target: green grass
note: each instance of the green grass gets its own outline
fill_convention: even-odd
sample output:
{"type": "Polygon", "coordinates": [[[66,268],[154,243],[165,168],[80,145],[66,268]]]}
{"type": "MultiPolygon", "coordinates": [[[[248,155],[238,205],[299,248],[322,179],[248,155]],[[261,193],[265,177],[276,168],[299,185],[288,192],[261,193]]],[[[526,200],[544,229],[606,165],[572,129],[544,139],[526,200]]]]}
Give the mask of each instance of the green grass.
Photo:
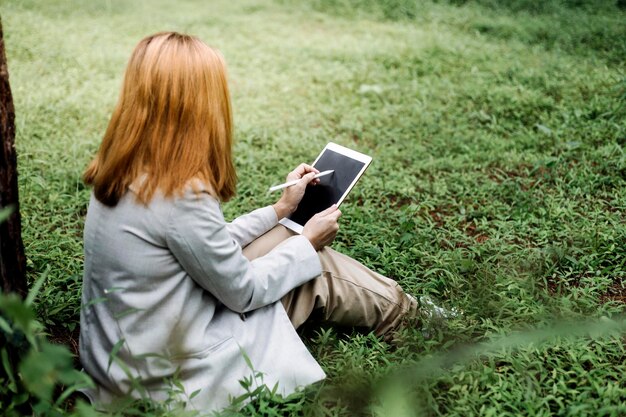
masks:
{"type": "MultiPolygon", "coordinates": [[[[622,317],[626,300],[626,91],[626,13],[608,1],[496,2],[492,0],[439,2],[396,0],[369,2],[359,0],[168,2],[2,0],[0,4],[15,104],[23,231],[31,281],[51,267],[37,302],[38,316],[56,338],[70,344],[79,321],[83,223],[89,192],[80,181],[82,171],[97,147],[118,94],[125,63],[139,38],[162,29],[190,32],[222,50],[228,62],[236,125],[236,161],[240,179],[238,196],[224,207],[228,218],[272,201],[264,189],[280,180],[297,162],[311,161],[328,140],[371,154],[375,161],[343,206],[342,227],[334,247],[395,279],[414,294],[428,294],[465,314],[427,340],[416,329],[407,329],[394,347],[368,336],[307,327],[303,335],[330,378],[294,400],[291,408],[316,415],[609,415],[626,414],[626,354],[620,333],[578,334],[536,339],[532,329],[560,329],[563,321],[589,322],[585,328],[598,328],[597,317],[622,317]],[[414,373],[397,393],[380,394],[380,381],[431,357],[441,366],[429,374],[414,373]],[[478,343],[486,343],[474,355],[457,355],[472,350],[478,343]],[[497,345],[519,333],[514,345],[497,345]],[[407,403],[407,410],[387,408],[407,403]]],[[[273,402],[258,407],[258,413],[281,407],[273,402]]]]}

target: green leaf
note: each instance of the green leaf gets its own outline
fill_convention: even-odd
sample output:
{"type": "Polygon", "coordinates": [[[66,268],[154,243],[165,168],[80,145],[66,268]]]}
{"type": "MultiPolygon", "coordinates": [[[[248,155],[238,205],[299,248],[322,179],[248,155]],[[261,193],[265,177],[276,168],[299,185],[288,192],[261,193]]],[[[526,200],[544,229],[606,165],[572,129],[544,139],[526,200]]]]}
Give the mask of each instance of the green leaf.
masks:
{"type": "Polygon", "coordinates": [[[252,384],[252,377],[242,377],[244,378],[238,381],[241,386],[247,391],[250,387],[252,384]]]}
{"type": "Polygon", "coordinates": [[[197,396],[201,391],[201,389],[199,389],[191,393],[191,395],[189,397],[190,400],[197,396]]]}
{"type": "Polygon", "coordinates": [[[66,372],[73,369],[72,355],[65,347],[44,342],[41,347],[40,351],[32,349],[24,360],[19,365],[20,372],[23,381],[28,390],[41,400],[46,401],[51,401],[54,388],[57,383],[62,382],[67,383],[72,381],[67,378],[66,372]]]}
{"type": "Polygon", "coordinates": [[[10,335],[13,334],[13,330],[9,324],[4,318],[0,316],[0,329],[4,331],[5,333],[10,335]]]}
{"type": "Polygon", "coordinates": [[[83,310],[84,309],[93,305],[108,301],[108,298],[104,297],[98,297],[91,300],[82,306],[83,310]]]}
{"type": "Polygon", "coordinates": [[[102,413],[94,409],[92,405],[85,402],[79,399],[76,404],[74,408],[75,412],[71,415],[75,415],[78,417],[103,417],[102,413]]]}
{"type": "Polygon", "coordinates": [[[31,306],[34,300],[38,294],[40,289],[47,277],[49,273],[50,269],[50,265],[47,265],[46,269],[42,275],[37,279],[31,288],[24,302],[25,306],[31,306]]]}
{"type": "Polygon", "coordinates": [[[22,392],[22,393],[17,395],[13,397],[12,402],[14,406],[18,406],[22,404],[24,404],[30,399],[30,395],[26,392],[22,392]]]}
{"type": "Polygon", "coordinates": [[[51,408],[52,408],[49,402],[45,401],[40,401],[40,402],[36,404],[33,408],[33,410],[35,415],[50,415],[51,408]]]}
{"type": "Polygon", "coordinates": [[[36,322],[36,317],[34,311],[26,305],[18,295],[13,293],[7,294],[0,294],[0,310],[4,312],[8,319],[14,323],[14,326],[23,331],[27,337],[31,334],[36,322]]]}
{"type": "Polygon", "coordinates": [[[175,379],[173,382],[174,385],[177,389],[178,387],[179,392],[184,393],[185,391],[185,389],[182,383],[179,379],[175,379]]]}
{"type": "Polygon", "coordinates": [[[245,351],[240,345],[239,347],[240,351],[248,367],[253,371],[255,370],[251,361],[251,360],[245,351]]]}
{"type": "Polygon", "coordinates": [[[107,368],[107,372],[109,371],[112,364],[114,360],[117,356],[117,354],[122,347],[125,342],[125,338],[122,338],[114,345],[109,355],[109,359],[107,368]]]}
{"type": "Polygon", "coordinates": [[[62,405],[64,401],[65,401],[74,393],[78,391],[81,387],[80,385],[75,385],[71,386],[62,392],[57,399],[54,404],[55,407],[58,407],[62,405]]]}
{"type": "Polygon", "coordinates": [[[6,373],[10,381],[9,388],[12,392],[17,393],[17,385],[16,380],[14,374],[13,368],[10,363],[7,350],[3,348],[1,352],[1,357],[3,366],[6,373]]]}
{"type": "Polygon", "coordinates": [[[114,315],[114,318],[119,320],[120,319],[135,313],[142,310],[140,309],[132,307],[120,312],[119,312],[114,315]]]}

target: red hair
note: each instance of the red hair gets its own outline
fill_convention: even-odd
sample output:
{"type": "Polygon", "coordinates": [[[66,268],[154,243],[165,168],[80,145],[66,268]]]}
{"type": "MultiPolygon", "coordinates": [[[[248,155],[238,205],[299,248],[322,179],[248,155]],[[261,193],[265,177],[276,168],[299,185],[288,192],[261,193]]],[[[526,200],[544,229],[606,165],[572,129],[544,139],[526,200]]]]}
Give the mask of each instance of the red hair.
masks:
{"type": "Polygon", "coordinates": [[[145,173],[145,180],[140,183],[137,196],[141,202],[148,203],[158,189],[167,197],[181,192],[190,181],[196,179],[204,183],[216,197],[223,201],[230,199],[235,193],[237,179],[232,158],[232,114],[224,60],[221,54],[195,37],[169,32],[152,35],[139,42],[128,63],[120,96],[96,156],[85,171],[83,178],[86,183],[93,186],[96,199],[109,206],[115,206],[133,182],[145,173]]]}

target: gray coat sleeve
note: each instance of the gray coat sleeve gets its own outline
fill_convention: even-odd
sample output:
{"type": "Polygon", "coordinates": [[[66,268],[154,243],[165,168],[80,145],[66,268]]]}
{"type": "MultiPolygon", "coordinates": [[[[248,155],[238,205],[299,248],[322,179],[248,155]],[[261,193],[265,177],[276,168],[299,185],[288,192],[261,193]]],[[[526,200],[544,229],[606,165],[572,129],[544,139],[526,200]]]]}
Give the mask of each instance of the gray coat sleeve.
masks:
{"type": "Polygon", "coordinates": [[[242,248],[246,246],[254,240],[271,229],[273,227],[277,225],[278,221],[275,210],[270,205],[269,206],[252,211],[252,212],[239,217],[226,225],[228,231],[235,240],[239,243],[242,248]]]}
{"type": "Polygon", "coordinates": [[[182,267],[199,285],[208,291],[231,310],[238,312],[247,312],[273,303],[281,299],[287,292],[322,273],[318,255],[308,240],[302,236],[295,236],[286,240],[266,255],[251,261],[244,257],[240,244],[230,234],[218,203],[213,197],[206,193],[195,194],[191,193],[177,199],[168,221],[167,244],[182,267]]]}

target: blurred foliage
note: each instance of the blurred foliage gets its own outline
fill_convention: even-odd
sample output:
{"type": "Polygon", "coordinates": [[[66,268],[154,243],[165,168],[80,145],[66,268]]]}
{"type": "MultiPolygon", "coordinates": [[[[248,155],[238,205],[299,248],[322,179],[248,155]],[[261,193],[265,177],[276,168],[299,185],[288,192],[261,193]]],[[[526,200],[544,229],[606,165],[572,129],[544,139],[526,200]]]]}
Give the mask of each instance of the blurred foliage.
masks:
{"type": "MultiPolygon", "coordinates": [[[[595,1],[365,1],[349,0],[213,1],[122,1],[3,0],[1,11],[15,103],[22,217],[30,280],[34,282],[49,268],[31,312],[50,334],[74,338],[79,324],[83,220],[90,194],[79,177],[98,145],[118,93],[125,64],[134,45],[146,34],[166,29],[193,33],[222,50],[228,62],[236,128],[235,160],[240,178],[238,196],[223,207],[228,219],[272,201],[265,191],[299,162],[310,162],[329,140],[373,155],[373,163],[342,206],[341,230],[334,248],[397,280],[412,294],[427,294],[465,313],[427,338],[417,327],[402,330],[392,345],[358,332],[313,326],[303,330],[303,338],[328,375],[327,380],[287,399],[272,396],[271,387],[259,391],[245,410],[253,415],[384,415],[385,410],[402,415],[490,415],[621,415],[623,411],[624,341],[614,333],[565,335],[561,323],[578,322],[587,329],[611,327],[626,310],[626,214],[625,31],[623,2],[595,1]],[[402,391],[379,392],[405,368],[422,377],[406,380],[402,391]],[[433,359],[438,368],[422,375],[414,369],[433,359]],[[554,329],[555,338],[535,339],[554,329]],[[515,334],[515,345],[503,343],[515,334]]],[[[125,404],[112,415],[174,415],[182,410],[142,400],[125,404]]],[[[33,404],[42,401],[24,385],[18,392],[27,392],[33,404]]],[[[13,391],[11,402],[24,399],[13,391]]],[[[30,386],[45,398],[47,391],[30,386]]],[[[42,355],[63,355],[43,349],[42,355]]],[[[76,412],[89,413],[84,404],[76,412]]]]}
{"type": "Polygon", "coordinates": [[[64,415],[66,401],[78,388],[94,386],[90,378],[85,374],[74,369],[73,356],[65,346],[51,344],[46,338],[32,308],[33,301],[47,274],[43,274],[33,287],[25,301],[14,293],[5,294],[0,292],[0,356],[2,360],[2,367],[0,371],[0,407],[4,416],[21,416],[30,414],[42,416],[57,416],[64,415]]]}

